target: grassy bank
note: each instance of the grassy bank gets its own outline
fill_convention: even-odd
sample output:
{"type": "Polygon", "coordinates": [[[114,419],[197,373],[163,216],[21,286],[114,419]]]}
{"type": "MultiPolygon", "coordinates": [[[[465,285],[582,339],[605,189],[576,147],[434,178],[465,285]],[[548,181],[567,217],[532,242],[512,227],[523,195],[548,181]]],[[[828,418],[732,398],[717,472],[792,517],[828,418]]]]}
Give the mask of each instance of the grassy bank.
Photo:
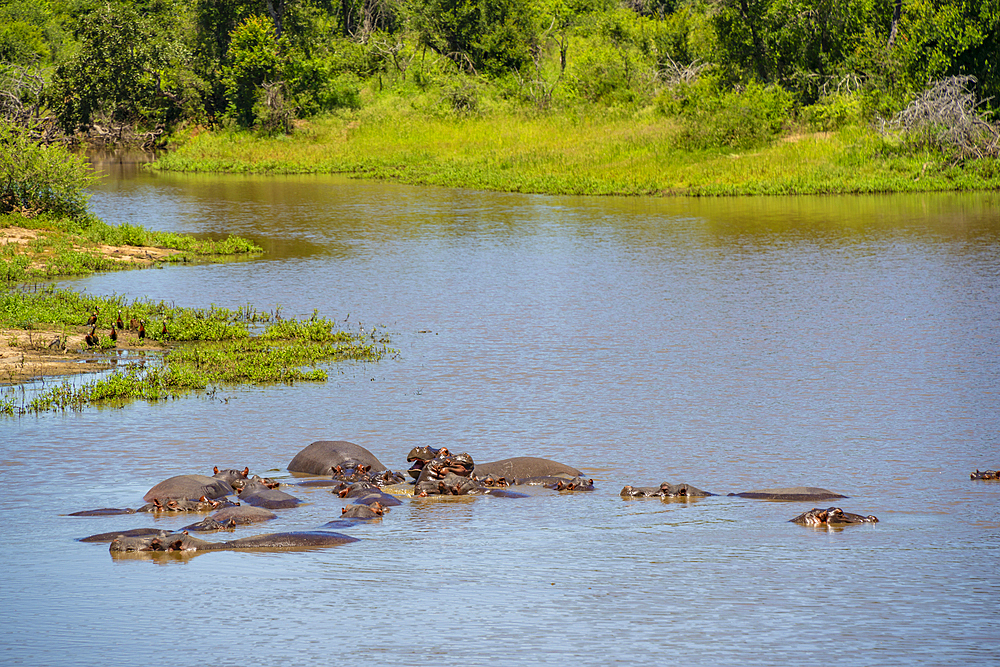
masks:
{"type": "MultiPolygon", "coordinates": [[[[59,352],[75,354],[82,359],[108,353],[120,346],[133,347],[132,342],[142,342],[143,350],[155,354],[149,365],[144,355],[130,354],[131,363],[121,364],[106,377],[76,386],[66,381],[27,400],[12,388],[0,393],[0,414],[21,414],[70,409],[79,410],[92,405],[119,404],[133,400],[157,400],[202,391],[213,393],[219,388],[232,385],[286,383],[326,380],[327,373],[318,365],[343,360],[377,361],[390,351],[385,336],[376,328],[352,333],[338,329],[334,322],[315,314],[308,320],[283,319],[278,312],[262,311],[252,307],[195,309],[141,300],[128,301],[122,297],[94,297],[63,290],[47,289],[37,292],[8,291],[0,295],[0,328],[57,332],[63,344],[55,346],[59,352]],[[80,332],[90,330],[87,320],[95,315],[95,327],[102,331],[97,345],[79,345],[80,332]],[[128,325],[134,318],[147,328],[146,336],[140,340],[128,325]],[[124,325],[115,342],[102,332],[110,331],[120,316],[124,325]]],[[[38,347],[46,352],[53,349],[45,336],[38,347]]]]}
{"type": "Polygon", "coordinates": [[[132,225],[111,226],[91,215],[71,216],[44,214],[34,217],[25,217],[17,212],[0,216],[0,279],[12,283],[35,279],[87,274],[97,271],[127,269],[148,266],[155,262],[210,261],[263,252],[261,248],[246,239],[232,236],[221,241],[203,240],[185,235],[152,231],[132,225]]]}
{"type": "Polygon", "coordinates": [[[152,166],[159,170],[249,173],[339,173],[411,183],[535,193],[606,195],[686,195],[695,196],[902,192],[1000,189],[1000,160],[980,160],[953,167],[940,152],[915,150],[863,128],[851,127],[831,133],[789,134],[765,147],[739,151],[731,149],[688,151],[677,147],[682,129],[669,119],[654,115],[628,118],[498,114],[471,116],[437,116],[419,113],[390,114],[372,109],[315,119],[301,125],[291,136],[263,137],[247,132],[200,132],[177,137],[173,149],[152,166]]]}

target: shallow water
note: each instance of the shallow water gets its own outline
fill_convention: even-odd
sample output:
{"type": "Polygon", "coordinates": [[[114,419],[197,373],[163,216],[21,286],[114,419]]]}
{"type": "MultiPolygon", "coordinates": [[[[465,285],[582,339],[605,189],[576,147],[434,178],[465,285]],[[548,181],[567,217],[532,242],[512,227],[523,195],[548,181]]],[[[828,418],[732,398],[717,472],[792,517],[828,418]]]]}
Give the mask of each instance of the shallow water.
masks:
{"type": "MultiPolygon", "coordinates": [[[[9,492],[0,501],[4,526],[0,664],[92,664],[111,659],[168,659],[177,664],[376,662],[394,665],[447,661],[619,664],[679,659],[689,664],[994,664],[1000,628],[994,593],[1000,553],[1000,483],[970,482],[971,470],[1000,467],[1000,194],[692,200],[551,197],[411,187],[327,177],[155,176],[109,162],[91,208],[107,220],[199,235],[247,235],[268,249],[265,259],[100,275],[61,283],[75,289],[165,300],[192,306],[251,304],[300,317],[318,310],[350,327],[384,325],[400,354],[378,363],[334,365],[328,383],[218,390],[213,396],[0,421],[0,470],[9,492]],[[176,528],[198,519],[140,516],[79,518],[64,514],[99,507],[137,507],[148,488],[170,475],[242,466],[293,483],[285,468],[296,452],[319,438],[360,443],[397,470],[413,445],[444,445],[483,461],[524,454],[561,460],[594,476],[597,491],[570,495],[534,489],[527,498],[416,499],[392,510],[380,523],[341,530],[362,541],[332,549],[290,553],[208,553],[191,558],[111,559],[106,545],[76,542],[89,534],[152,525],[176,528]],[[648,486],[683,481],[719,493],[810,484],[844,492],[843,510],[879,516],[880,524],[829,532],[787,523],[817,503],[776,503],[719,496],[687,503],[620,499],[624,484],[648,486]]],[[[238,534],[315,528],[337,517],[345,504],[322,489],[292,488],[308,504],[238,534]]]]}

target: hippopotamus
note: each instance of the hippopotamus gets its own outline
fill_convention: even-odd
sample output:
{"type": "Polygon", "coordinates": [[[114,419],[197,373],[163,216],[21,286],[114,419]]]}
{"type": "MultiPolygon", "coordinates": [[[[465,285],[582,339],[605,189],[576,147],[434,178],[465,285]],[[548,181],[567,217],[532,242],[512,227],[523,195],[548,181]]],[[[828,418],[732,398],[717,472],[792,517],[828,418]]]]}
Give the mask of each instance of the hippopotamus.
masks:
{"type": "Polygon", "coordinates": [[[235,506],[218,511],[209,518],[221,523],[227,523],[232,520],[238,525],[246,525],[271,520],[278,517],[266,509],[248,506],[235,506]]]}
{"type": "Polygon", "coordinates": [[[491,476],[495,478],[503,477],[509,480],[514,479],[538,477],[561,477],[571,479],[585,476],[582,472],[567,465],[546,459],[533,457],[514,457],[493,462],[476,464],[474,474],[478,477],[491,476]]]}
{"type": "Polygon", "coordinates": [[[345,485],[335,489],[331,492],[341,498],[358,497],[380,492],[379,488],[370,482],[366,481],[359,481],[349,485],[345,485]]]}
{"type": "Polygon", "coordinates": [[[68,514],[67,516],[110,516],[136,513],[136,510],[131,508],[102,508],[98,509],[79,511],[68,514]]]}
{"type": "Polygon", "coordinates": [[[288,466],[289,472],[310,474],[320,476],[333,474],[335,467],[339,465],[344,469],[357,467],[360,465],[369,466],[371,470],[382,471],[388,469],[372,453],[363,447],[347,441],[315,441],[297,453],[288,466]]]}
{"type": "Polygon", "coordinates": [[[221,470],[217,465],[213,469],[213,478],[221,480],[229,484],[234,489],[238,489],[242,487],[247,479],[249,474],[249,468],[245,467],[243,470],[229,469],[221,470]]]}
{"type": "Polygon", "coordinates": [[[183,527],[180,531],[209,532],[215,532],[223,530],[234,530],[237,525],[236,520],[231,517],[227,520],[223,522],[211,517],[208,517],[199,522],[183,527]]]}
{"type": "Polygon", "coordinates": [[[401,505],[402,501],[390,494],[385,493],[379,490],[375,490],[367,492],[348,496],[354,498],[354,503],[361,505],[371,505],[377,503],[384,507],[388,507],[401,505]]]}
{"type": "Polygon", "coordinates": [[[151,537],[158,536],[160,537],[168,535],[170,531],[152,528],[138,528],[122,531],[115,531],[98,534],[79,539],[80,542],[111,542],[117,537],[151,537]]]}
{"type": "Polygon", "coordinates": [[[450,455],[449,450],[445,447],[435,449],[429,446],[422,446],[411,449],[406,458],[406,462],[413,463],[407,472],[414,479],[418,479],[421,471],[426,464],[436,458],[450,455]]]}
{"type": "Polygon", "coordinates": [[[247,483],[238,493],[241,501],[253,506],[269,509],[286,509],[295,507],[304,501],[277,489],[269,488],[256,481],[247,483]]]}
{"type": "Polygon", "coordinates": [[[170,499],[163,501],[157,498],[137,509],[127,508],[106,508],[82,511],[72,513],[67,516],[107,516],[139,513],[182,512],[210,512],[222,508],[235,506],[236,504],[224,498],[211,500],[204,496],[196,500],[190,499],[170,499]]]}
{"type": "Polygon", "coordinates": [[[982,472],[977,469],[975,472],[970,474],[970,479],[975,480],[1000,480],[1000,471],[994,470],[987,470],[982,472]]]}
{"type": "Polygon", "coordinates": [[[473,459],[468,453],[453,455],[440,456],[425,463],[415,484],[414,495],[421,497],[437,494],[446,495],[464,495],[484,487],[476,480],[472,478],[472,472],[475,466],[473,459]]]}
{"type": "Polygon", "coordinates": [[[282,550],[307,549],[334,546],[358,541],[359,539],[333,532],[321,531],[302,531],[265,534],[221,542],[212,542],[193,537],[183,532],[151,537],[116,537],[111,543],[109,549],[110,553],[141,552],[197,552],[227,550],[282,550]]]}
{"type": "Polygon", "coordinates": [[[370,519],[381,518],[384,514],[385,510],[380,503],[376,502],[371,505],[353,505],[348,508],[342,508],[341,519],[362,519],[366,520],[370,519]]]}
{"type": "Polygon", "coordinates": [[[429,495],[467,495],[486,489],[477,481],[470,477],[448,472],[442,477],[425,477],[426,468],[414,488],[414,495],[418,497],[425,497],[429,495]]]}
{"type": "Polygon", "coordinates": [[[827,525],[831,526],[870,523],[878,523],[878,518],[872,515],[863,516],[858,514],[848,513],[837,507],[831,507],[826,509],[814,508],[795,517],[789,522],[812,526],[827,525]]]}
{"type": "Polygon", "coordinates": [[[634,487],[627,484],[620,493],[621,497],[626,498],[658,497],[662,499],[677,498],[687,498],[706,497],[716,495],[700,489],[686,483],[674,484],[667,482],[663,482],[657,487],[634,487]]]}
{"type": "Polygon", "coordinates": [[[233,493],[232,485],[222,480],[202,475],[179,475],[163,481],[153,487],[144,495],[143,500],[149,503],[155,499],[161,501],[195,499],[203,497],[210,499],[220,498],[233,493]]]}
{"type": "Polygon", "coordinates": [[[469,477],[475,468],[475,464],[471,456],[467,453],[440,456],[425,463],[417,480],[417,484],[424,480],[440,480],[449,474],[453,474],[464,477],[469,477]]]}
{"type": "Polygon", "coordinates": [[[222,508],[235,506],[236,504],[224,498],[213,500],[203,496],[197,500],[185,499],[178,500],[176,499],[171,499],[161,502],[158,498],[154,498],[152,501],[135,511],[142,512],[150,512],[154,513],[161,512],[210,512],[222,508]]]}
{"type": "MultiPolygon", "coordinates": [[[[544,476],[512,480],[509,485],[543,486],[558,491],[590,491],[594,490],[594,486],[593,479],[586,479],[582,477],[571,479],[553,476],[544,476]]],[[[504,486],[498,483],[497,486],[504,486]]],[[[500,479],[505,481],[505,477],[500,479]]]]}
{"type": "Polygon", "coordinates": [[[727,495],[746,498],[787,501],[820,500],[848,497],[829,490],[816,487],[790,487],[758,490],[729,494],[727,495]]]}

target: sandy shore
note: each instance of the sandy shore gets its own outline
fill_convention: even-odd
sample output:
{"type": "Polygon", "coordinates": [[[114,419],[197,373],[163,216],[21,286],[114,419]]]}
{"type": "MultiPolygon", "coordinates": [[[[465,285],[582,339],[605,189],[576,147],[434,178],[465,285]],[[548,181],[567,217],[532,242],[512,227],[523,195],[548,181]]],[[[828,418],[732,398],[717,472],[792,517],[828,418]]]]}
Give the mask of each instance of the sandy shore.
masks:
{"type": "MultiPolygon", "coordinates": [[[[14,329],[0,329],[0,385],[17,384],[44,376],[65,375],[98,371],[115,365],[109,358],[116,350],[153,351],[165,349],[153,340],[139,340],[136,332],[127,330],[120,332],[116,348],[106,351],[87,350],[83,339],[89,330],[82,325],[78,327],[66,327],[47,325],[32,330],[14,329]]],[[[179,251],[154,247],[98,245],[79,249],[83,251],[94,252],[118,261],[147,266],[179,251]]],[[[32,264],[38,268],[46,254],[37,255],[29,250],[31,242],[48,234],[47,230],[37,230],[18,227],[0,228],[0,245],[17,244],[24,248],[24,253],[32,256],[32,264]]],[[[107,337],[109,329],[97,332],[107,337]]]]}
{"type": "MultiPolygon", "coordinates": [[[[148,351],[162,351],[167,349],[156,342],[147,339],[140,341],[136,332],[126,330],[119,333],[116,347],[108,350],[88,350],[83,339],[87,332],[83,326],[80,331],[67,331],[64,340],[62,328],[45,328],[29,330],[0,329],[0,385],[18,384],[42,377],[93,372],[113,367],[117,360],[109,358],[124,350],[133,353],[148,351]]],[[[106,336],[109,331],[101,331],[101,335],[106,336]]]]}
{"type": "MultiPolygon", "coordinates": [[[[96,253],[119,262],[148,266],[169,256],[180,253],[179,250],[145,246],[121,246],[96,245],[92,246],[74,246],[75,249],[84,252],[96,253]]],[[[32,257],[31,267],[37,269],[42,269],[47,254],[43,251],[39,253],[33,252],[30,246],[31,242],[53,233],[48,230],[29,229],[13,226],[0,229],[0,247],[9,244],[17,244],[24,249],[18,251],[32,257]]]]}

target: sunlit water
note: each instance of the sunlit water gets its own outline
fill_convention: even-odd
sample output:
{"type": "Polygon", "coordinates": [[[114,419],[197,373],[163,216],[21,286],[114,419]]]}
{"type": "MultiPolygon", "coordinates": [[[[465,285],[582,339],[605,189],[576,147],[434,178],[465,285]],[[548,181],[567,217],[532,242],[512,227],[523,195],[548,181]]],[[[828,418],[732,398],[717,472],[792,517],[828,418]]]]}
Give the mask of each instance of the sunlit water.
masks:
{"type": "MultiPolygon", "coordinates": [[[[378,363],[332,366],[328,383],[223,389],[210,396],[0,421],[3,544],[0,663],[34,665],[142,662],[180,664],[612,664],[775,665],[996,664],[1000,625],[995,592],[1000,564],[1000,483],[970,482],[971,470],[1000,467],[1000,196],[993,194],[753,199],[587,199],[415,188],[326,177],[153,176],[107,163],[91,207],[106,220],[198,235],[247,235],[268,249],[264,259],[98,275],[61,286],[197,306],[250,304],[292,316],[327,315],[352,328],[384,325],[399,355],[378,363]],[[166,476],[242,466],[291,482],[285,467],[298,450],[318,439],[346,439],[365,446],[394,469],[406,469],[405,454],[416,444],[446,445],[484,462],[518,454],[558,459],[594,476],[597,491],[572,495],[533,489],[529,497],[407,501],[376,524],[342,529],[362,541],[336,548],[296,553],[209,553],[186,559],[111,559],[106,546],[75,541],[93,533],[153,525],[177,529],[196,517],[66,517],[81,509],[140,506],[143,493],[166,476]],[[881,523],[828,533],[787,522],[816,504],[764,502],[721,496],[688,503],[620,499],[624,484],[649,486],[684,481],[719,494],[775,486],[818,485],[848,494],[844,510],[879,516],[881,523]]],[[[238,534],[315,528],[337,517],[345,503],[322,489],[290,488],[308,504],[238,534]]]]}

